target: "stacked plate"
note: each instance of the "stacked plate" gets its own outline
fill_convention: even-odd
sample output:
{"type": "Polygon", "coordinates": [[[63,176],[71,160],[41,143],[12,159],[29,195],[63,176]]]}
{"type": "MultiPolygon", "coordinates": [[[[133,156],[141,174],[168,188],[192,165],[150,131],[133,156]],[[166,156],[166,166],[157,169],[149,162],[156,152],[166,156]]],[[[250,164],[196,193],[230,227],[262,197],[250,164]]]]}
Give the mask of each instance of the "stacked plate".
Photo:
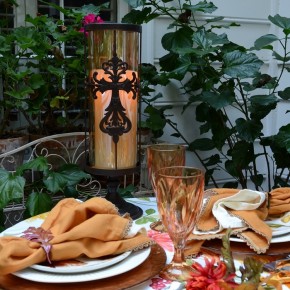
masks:
{"type": "MultiPolygon", "coordinates": [[[[280,243],[289,242],[290,240],[290,224],[284,223],[281,218],[276,218],[278,219],[272,219],[265,221],[272,230],[272,238],[271,243],[280,243]]],[[[243,242],[244,241],[239,238],[235,237],[231,237],[231,241],[239,242],[243,242]]]]}
{"type": "MultiPolygon", "coordinates": [[[[61,283],[84,282],[102,279],[122,274],[135,268],[144,262],[150,254],[151,249],[150,247],[145,249],[134,252],[126,252],[119,255],[96,259],[80,258],[72,260],[56,263],[52,266],[48,264],[46,265],[37,264],[12,274],[16,276],[30,281],[50,283],[61,283]]],[[[39,227],[44,220],[41,218],[33,218],[23,221],[1,233],[1,236],[10,235],[18,236],[24,229],[31,226],[35,227],[39,227]]]]}

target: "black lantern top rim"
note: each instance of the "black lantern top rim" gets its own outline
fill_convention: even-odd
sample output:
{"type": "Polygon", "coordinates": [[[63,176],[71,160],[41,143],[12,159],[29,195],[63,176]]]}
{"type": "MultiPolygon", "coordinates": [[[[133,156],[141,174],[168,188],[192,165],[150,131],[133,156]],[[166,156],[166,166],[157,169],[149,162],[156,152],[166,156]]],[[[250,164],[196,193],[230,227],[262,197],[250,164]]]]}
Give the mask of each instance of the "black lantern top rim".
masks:
{"type": "Polygon", "coordinates": [[[141,34],[142,30],[142,26],[140,25],[135,24],[117,23],[106,23],[102,22],[104,23],[91,23],[84,25],[85,32],[86,31],[105,30],[120,30],[125,31],[140,32],[141,34]]]}

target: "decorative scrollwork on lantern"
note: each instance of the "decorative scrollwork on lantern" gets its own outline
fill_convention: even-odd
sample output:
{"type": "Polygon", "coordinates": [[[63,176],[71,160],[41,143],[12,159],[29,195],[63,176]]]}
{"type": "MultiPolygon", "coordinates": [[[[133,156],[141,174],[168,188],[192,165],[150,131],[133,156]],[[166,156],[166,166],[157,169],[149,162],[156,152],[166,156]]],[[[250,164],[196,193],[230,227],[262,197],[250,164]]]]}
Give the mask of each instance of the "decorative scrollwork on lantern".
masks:
{"type": "Polygon", "coordinates": [[[113,137],[113,141],[117,143],[121,135],[130,131],[132,127],[131,121],[126,114],[126,109],[122,105],[119,95],[121,91],[125,91],[127,94],[132,93],[132,99],[136,99],[138,92],[138,79],[136,73],[131,71],[128,75],[128,64],[124,62],[115,54],[109,61],[102,63],[102,68],[107,78],[103,77],[100,79],[98,78],[99,72],[97,71],[93,73],[91,85],[93,86],[93,94],[94,98],[97,98],[97,92],[105,93],[107,91],[111,91],[112,95],[110,103],[106,109],[105,108],[106,113],[99,125],[101,131],[113,137]],[[128,77],[131,76],[131,79],[128,77]]]}

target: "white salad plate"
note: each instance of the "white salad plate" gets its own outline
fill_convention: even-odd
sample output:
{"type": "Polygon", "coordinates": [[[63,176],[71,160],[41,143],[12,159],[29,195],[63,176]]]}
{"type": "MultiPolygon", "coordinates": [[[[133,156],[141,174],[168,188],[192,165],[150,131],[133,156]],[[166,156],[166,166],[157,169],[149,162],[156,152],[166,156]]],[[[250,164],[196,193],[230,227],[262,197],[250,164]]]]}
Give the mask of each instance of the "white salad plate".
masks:
{"type": "Polygon", "coordinates": [[[133,252],[126,258],[119,262],[109,267],[93,271],[78,273],[52,273],[35,270],[30,267],[13,273],[12,274],[18,277],[28,280],[36,282],[51,283],[71,283],[91,281],[112,277],[129,271],[135,268],[144,262],[148,257],[150,253],[151,247],[133,252]]]}
{"type": "Polygon", "coordinates": [[[57,262],[52,266],[49,265],[35,264],[29,267],[31,268],[40,271],[54,273],[80,273],[97,270],[105,268],[113,265],[119,262],[128,257],[132,253],[129,251],[119,255],[113,256],[109,258],[103,258],[93,259],[82,257],[74,259],[67,261],[63,261],[57,262]]]}

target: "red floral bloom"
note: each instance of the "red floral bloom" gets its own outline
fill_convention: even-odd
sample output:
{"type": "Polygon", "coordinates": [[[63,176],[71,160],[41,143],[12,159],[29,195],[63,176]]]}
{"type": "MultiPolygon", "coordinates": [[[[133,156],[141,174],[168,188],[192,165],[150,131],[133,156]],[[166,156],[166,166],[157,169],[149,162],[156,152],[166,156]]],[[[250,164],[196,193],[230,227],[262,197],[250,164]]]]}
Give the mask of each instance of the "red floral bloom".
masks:
{"type": "MultiPolygon", "coordinates": [[[[94,14],[89,14],[85,16],[82,23],[83,23],[83,26],[90,23],[102,23],[104,22],[102,18],[101,17],[94,14]]],[[[84,32],[84,27],[83,27],[78,31],[80,32],[84,32]]]]}
{"type": "Polygon", "coordinates": [[[233,287],[233,288],[239,284],[234,282],[235,274],[227,275],[227,268],[225,263],[218,258],[213,258],[210,260],[205,257],[205,267],[196,262],[192,266],[193,270],[194,271],[190,273],[190,277],[186,285],[186,290],[223,290],[225,285],[233,287]]]}

